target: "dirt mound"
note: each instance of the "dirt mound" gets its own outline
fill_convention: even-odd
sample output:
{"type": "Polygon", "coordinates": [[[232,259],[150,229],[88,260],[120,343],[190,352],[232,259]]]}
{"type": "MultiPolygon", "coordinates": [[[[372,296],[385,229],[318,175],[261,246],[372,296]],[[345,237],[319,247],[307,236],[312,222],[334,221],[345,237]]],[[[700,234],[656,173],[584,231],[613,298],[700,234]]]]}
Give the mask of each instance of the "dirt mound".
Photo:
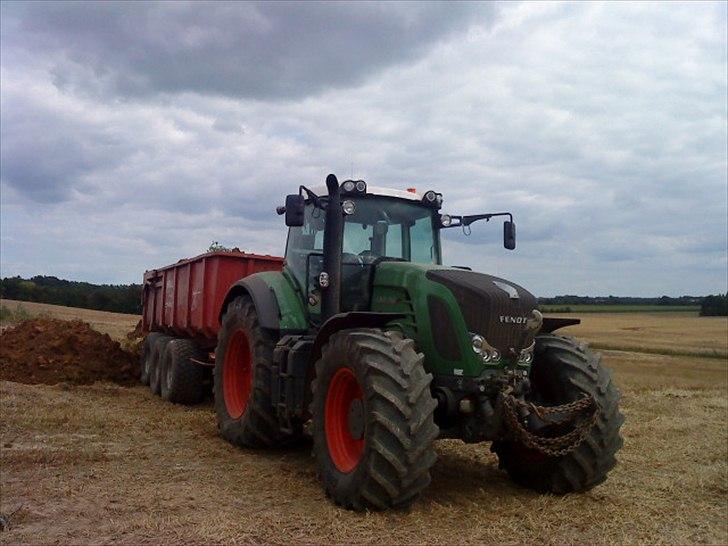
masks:
{"type": "Polygon", "coordinates": [[[38,318],[21,323],[15,327],[3,331],[0,338],[0,379],[32,384],[40,383],[53,384],[64,382],[76,384],[86,384],[105,380],[127,385],[137,381],[138,368],[136,358],[108,336],[92,329],[88,323],[76,320],[69,321],[47,318],[38,318]]]}

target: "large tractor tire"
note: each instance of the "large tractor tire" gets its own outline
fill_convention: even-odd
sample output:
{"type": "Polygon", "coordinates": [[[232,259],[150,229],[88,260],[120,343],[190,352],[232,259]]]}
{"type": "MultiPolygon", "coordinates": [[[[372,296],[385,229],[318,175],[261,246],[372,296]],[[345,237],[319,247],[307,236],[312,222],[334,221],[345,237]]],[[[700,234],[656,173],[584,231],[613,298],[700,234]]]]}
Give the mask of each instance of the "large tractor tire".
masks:
{"type": "Polygon", "coordinates": [[[151,347],[151,351],[149,367],[149,384],[151,392],[158,395],[161,394],[162,372],[164,354],[167,344],[173,339],[169,336],[165,335],[159,335],[153,343],[151,347]]]}
{"type": "Polygon", "coordinates": [[[619,410],[620,392],[613,383],[609,370],[602,365],[601,356],[592,352],[584,345],[571,338],[550,334],[537,336],[534,360],[530,375],[533,395],[530,401],[545,406],[554,406],[574,401],[586,395],[593,396],[599,408],[596,423],[587,437],[576,449],[562,456],[550,457],[515,442],[494,442],[491,449],[498,455],[500,465],[515,482],[538,491],[559,494],[587,490],[605,481],[608,472],[616,465],[615,453],[624,445],[619,431],[625,419],[619,410]]]}
{"type": "Polygon", "coordinates": [[[280,430],[275,410],[271,403],[271,369],[273,365],[273,352],[276,342],[275,337],[260,327],[255,307],[248,295],[235,298],[229,305],[223,317],[216,350],[214,376],[214,403],[220,435],[235,445],[249,447],[268,447],[280,444],[286,437],[280,430]]]}
{"type": "Polygon", "coordinates": [[[152,360],[153,347],[158,338],[164,334],[156,332],[152,332],[147,335],[142,344],[140,356],[140,380],[142,384],[149,385],[150,377],[150,368],[152,360]]]}
{"type": "Polygon", "coordinates": [[[433,443],[439,432],[434,422],[434,410],[437,405],[430,392],[431,375],[424,372],[423,355],[415,352],[413,341],[402,337],[399,333],[370,329],[355,329],[336,332],[323,348],[321,357],[316,364],[316,376],[312,384],[313,396],[312,406],[314,453],[326,493],[339,505],[356,510],[405,507],[412,503],[430,482],[430,470],[436,459],[433,443]]]}
{"type": "Polygon", "coordinates": [[[164,399],[174,403],[189,405],[199,403],[204,395],[203,387],[204,375],[204,370],[202,366],[193,362],[191,358],[200,360],[205,358],[205,354],[192,339],[174,339],[167,344],[162,363],[161,386],[161,395],[164,399]]]}

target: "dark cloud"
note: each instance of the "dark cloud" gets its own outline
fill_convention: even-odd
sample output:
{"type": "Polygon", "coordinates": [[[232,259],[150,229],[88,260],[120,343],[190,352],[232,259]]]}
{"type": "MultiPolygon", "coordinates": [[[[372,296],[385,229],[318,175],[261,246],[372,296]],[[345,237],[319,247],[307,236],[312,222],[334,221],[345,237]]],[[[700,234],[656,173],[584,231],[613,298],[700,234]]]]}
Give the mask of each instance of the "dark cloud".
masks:
{"type": "Polygon", "coordinates": [[[263,4],[67,4],[2,2],[0,117],[2,274],[48,274],[106,282],[137,281],[142,270],[203,251],[212,241],[265,253],[282,253],[286,230],[273,208],[300,184],[319,186],[328,172],[365,179],[372,185],[442,190],[447,213],[512,210],[518,225],[518,251],[502,249],[502,222],[476,223],[470,238],[453,229],[444,236],[446,261],[513,279],[540,294],[568,293],[658,295],[725,291],[728,240],[726,4],[552,3],[505,4],[495,20],[491,4],[438,5],[329,3],[263,4]]]}
{"type": "Polygon", "coordinates": [[[7,18],[5,45],[41,53],[51,68],[57,86],[92,92],[110,92],[124,96],[146,96],[154,94],[188,92],[268,100],[304,97],[334,87],[339,88],[359,84],[385,68],[417,59],[434,44],[454,32],[464,32],[472,22],[486,23],[493,17],[494,5],[463,2],[398,3],[348,2],[216,2],[53,2],[3,3],[3,18],[7,18]]]}
{"type": "Polygon", "coordinates": [[[135,143],[125,135],[121,138],[105,125],[80,119],[73,112],[61,113],[45,104],[31,100],[21,95],[3,94],[0,104],[2,119],[0,126],[0,151],[2,180],[33,201],[44,203],[60,202],[69,198],[73,189],[84,191],[86,178],[100,169],[107,170],[113,169],[119,162],[130,155],[135,143]]]}

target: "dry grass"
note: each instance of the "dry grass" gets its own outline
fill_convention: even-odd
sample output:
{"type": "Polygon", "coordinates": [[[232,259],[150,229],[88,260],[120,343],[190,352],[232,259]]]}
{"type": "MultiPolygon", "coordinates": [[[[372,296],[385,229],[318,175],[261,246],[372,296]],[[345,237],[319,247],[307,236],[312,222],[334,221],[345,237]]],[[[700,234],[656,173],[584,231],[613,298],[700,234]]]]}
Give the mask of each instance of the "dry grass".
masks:
{"type": "MultiPolygon", "coordinates": [[[[726,361],[718,358],[688,358],[610,351],[605,356],[624,392],[625,442],[619,465],[604,484],[587,493],[562,497],[539,495],[509,483],[485,445],[465,445],[456,441],[440,441],[432,485],[409,512],[358,514],[340,510],[327,501],[317,481],[309,446],[267,452],[236,449],[216,436],[214,413],[209,404],[188,408],[167,404],[141,387],[127,389],[106,384],[69,388],[0,383],[0,463],[0,511],[7,513],[23,506],[12,518],[10,531],[0,534],[2,543],[72,542],[91,543],[123,542],[234,543],[544,543],[548,544],[621,543],[728,543],[728,454],[726,361]]],[[[645,346],[664,342],[643,337],[645,346]]],[[[722,340],[711,340],[719,348],[722,340]]]]}
{"type": "Polygon", "coordinates": [[[96,330],[109,335],[117,341],[123,340],[128,332],[133,329],[142,316],[134,315],[60,306],[48,304],[2,299],[0,303],[9,309],[14,310],[19,308],[25,311],[29,317],[45,316],[65,320],[79,319],[90,323],[96,330]]]}
{"type": "MultiPolygon", "coordinates": [[[[728,358],[728,317],[702,317],[687,313],[634,313],[590,314],[577,315],[583,321],[580,325],[563,329],[563,332],[589,341],[594,348],[624,350],[657,354],[716,357],[724,360],[728,358]]],[[[552,315],[568,317],[567,315],[552,315]]]]}

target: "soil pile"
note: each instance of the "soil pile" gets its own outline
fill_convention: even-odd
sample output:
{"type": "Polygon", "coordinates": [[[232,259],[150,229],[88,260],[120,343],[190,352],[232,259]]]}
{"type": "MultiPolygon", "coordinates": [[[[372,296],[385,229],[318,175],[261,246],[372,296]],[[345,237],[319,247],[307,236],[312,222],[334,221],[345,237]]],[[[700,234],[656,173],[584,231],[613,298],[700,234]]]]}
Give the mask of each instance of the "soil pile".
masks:
{"type": "Polygon", "coordinates": [[[126,385],[135,383],[138,379],[138,367],[136,358],[108,336],[92,329],[88,323],[76,320],[70,322],[46,317],[26,321],[3,331],[0,337],[0,379],[32,384],[54,384],[62,382],[77,384],[86,384],[104,380],[126,385]]]}

